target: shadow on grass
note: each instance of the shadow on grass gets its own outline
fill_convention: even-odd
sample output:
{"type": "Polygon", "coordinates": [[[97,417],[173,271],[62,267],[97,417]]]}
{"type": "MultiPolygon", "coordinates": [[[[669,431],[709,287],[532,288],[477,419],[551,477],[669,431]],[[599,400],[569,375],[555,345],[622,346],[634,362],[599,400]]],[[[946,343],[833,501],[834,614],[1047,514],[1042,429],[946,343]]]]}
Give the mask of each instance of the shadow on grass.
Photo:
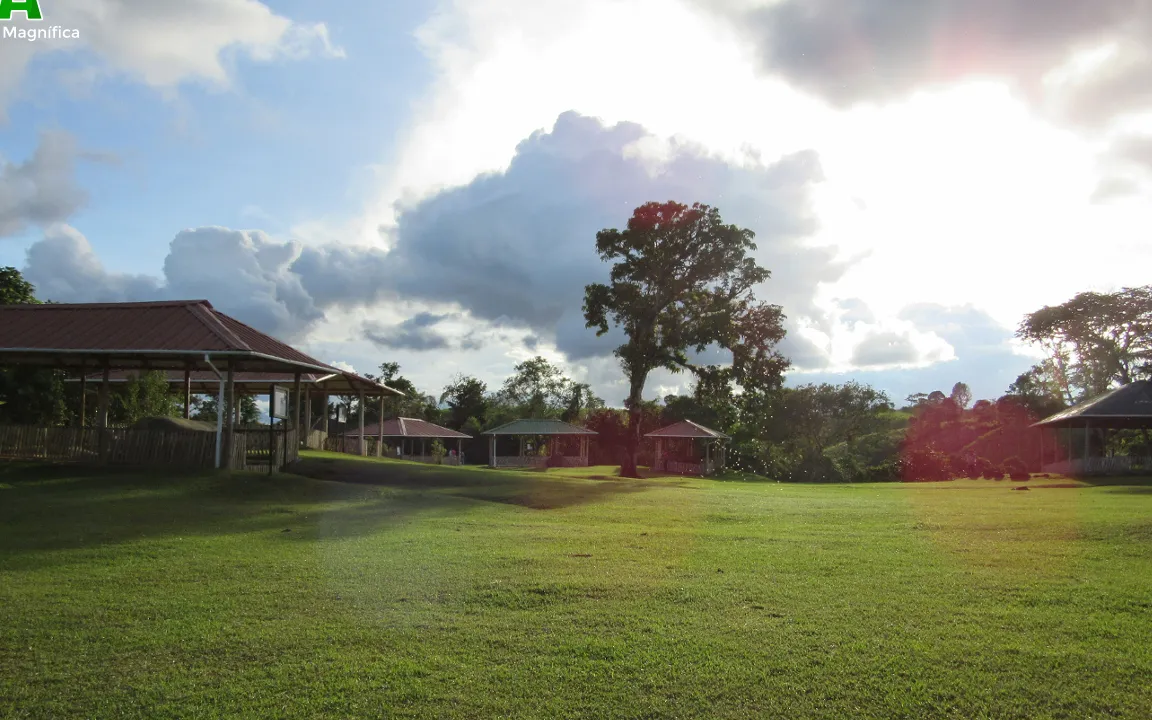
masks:
{"type": "Polygon", "coordinates": [[[540,510],[556,509],[600,501],[614,496],[644,491],[654,485],[645,481],[581,479],[557,477],[543,473],[489,470],[485,468],[447,468],[404,463],[376,462],[319,457],[305,457],[292,469],[294,473],[316,479],[417,491],[434,491],[443,495],[513,505],[540,510]]]}

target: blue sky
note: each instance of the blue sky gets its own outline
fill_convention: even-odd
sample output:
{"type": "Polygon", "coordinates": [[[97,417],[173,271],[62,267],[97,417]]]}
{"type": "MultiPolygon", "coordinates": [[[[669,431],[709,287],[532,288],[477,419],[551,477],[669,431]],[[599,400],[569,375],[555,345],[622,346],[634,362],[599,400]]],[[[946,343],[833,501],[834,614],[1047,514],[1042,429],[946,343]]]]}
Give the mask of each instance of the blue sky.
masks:
{"type": "MultiPolygon", "coordinates": [[[[758,259],[774,273],[759,295],[782,305],[789,319],[790,383],[862,379],[899,398],[968,381],[978,396],[995,397],[1036,358],[1011,338],[1022,314],[1086,290],[1144,284],[1150,259],[1152,106],[1131,80],[1152,69],[1142,28],[1152,27],[1146,10],[1113,0],[1090,9],[1062,0],[1040,12],[1031,0],[1009,0],[982,14],[955,0],[909,15],[898,0],[723,0],[586,0],[438,0],[391,2],[40,0],[47,22],[80,31],[80,39],[30,42],[1,37],[0,263],[21,268],[51,299],[74,302],[196,296],[318,355],[363,371],[395,359],[420,386],[435,392],[461,371],[498,384],[516,362],[542,352],[615,403],[625,394],[609,338],[597,340],[578,316],[582,289],[608,272],[592,252],[596,230],[625,223],[633,207],[648,200],[705,201],[758,234],[758,259]]],[[[658,373],[649,384],[649,397],[685,389],[685,378],[658,373]]]]}

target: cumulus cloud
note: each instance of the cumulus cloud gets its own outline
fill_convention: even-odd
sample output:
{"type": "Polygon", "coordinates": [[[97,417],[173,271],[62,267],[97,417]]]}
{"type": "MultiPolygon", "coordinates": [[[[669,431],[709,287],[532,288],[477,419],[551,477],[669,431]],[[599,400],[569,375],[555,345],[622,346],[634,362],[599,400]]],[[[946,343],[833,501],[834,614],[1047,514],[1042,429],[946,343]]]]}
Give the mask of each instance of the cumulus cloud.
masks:
{"type": "Polygon", "coordinates": [[[788,313],[802,316],[814,313],[813,294],[820,283],[835,281],[844,272],[832,249],[809,246],[805,239],[815,228],[807,193],[823,176],[815,153],[799,152],[767,165],[751,158],[744,166],[719,159],[688,143],[663,143],[658,159],[652,159],[651,144],[660,142],[635,123],[611,125],[571,112],[562,114],[550,131],[539,131],[520,144],[506,171],[485,175],[464,186],[442,192],[400,214],[392,250],[381,265],[392,286],[401,296],[460,306],[474,317],[496,323],[518,324],[554,342],[572,360],[606,355],[624,339],[617,331],[602,339],[584,327],[581,309],[585,285],[606,280],[609,267],[596,256],[594,236],[599,229],[624,226],[634,207],[652,200],[700,201],[718,206],[727,221],[749,227],[757,233],[757,259],[776,274],[759,293],[763,299],[783,305],[788,313]]]}
{"type": "Polygon", "coordinates": [[[66,220],[82,207],[87,200],[87,193],[76,183],[74,173],[77,158],[81,155],[72,136],[63,131],[49,131],[41,134],[39,144],[33,155],[24,162],[19,164],[0,161],[0,238],[19,234],[31,226],[47,227],[66,220]]]}
{"type": "MultiPolygon", "coordinates": [[[[79,31],[79,39],[53,39],[30,42],[6,42],[0,45],[0,62],[6,70],[0,78],[0,113],[18,87],[27,65],[36,54],[87,49],[99,57],[103,71],[123,74],[157,89],[171,88],[187,81],[200,81],[224,87],[232,82],[227,53],[233,50],[259,62],[317,54],[340,58],[344,51],[332,44],[325,24],[300,24],[273,12],[267,5],[256,0],[183,0],[179,2],[155,2],[151,0],[55,0],[42,4],[46,22],[79,31]]],[[[20,19],[13,24],[31,27],[37,25],[20,19]]]]}
{"type": "Polygon", "coordinates": [[[300,337],[324,315],[302,288],[300,278],[290,270],[299,250],[298,244],[277,242],[261,232],[209,227],[183,231],[172,240],[161,278],[117,273],[105,269],[86,238],[73,228],[63,226],[54,229],[28,249],[24,274],[37,288],[38,296],[60,302],[88,302],[169,299],[208,299],[221,310],[264,331],[287,338],[300,337]]]}
{"type": "Polygon", "coordinates": [[[93,251],[88,241],[80,232],[68,225],[57,225],[46,232],[45,237],[30,247],[27,253],[27,264],[23,275],[36,286],[38,298],[59,302],[119,302],[152,299],[159,296],[159,282],[153,277],[108,272],[93,251]]]}

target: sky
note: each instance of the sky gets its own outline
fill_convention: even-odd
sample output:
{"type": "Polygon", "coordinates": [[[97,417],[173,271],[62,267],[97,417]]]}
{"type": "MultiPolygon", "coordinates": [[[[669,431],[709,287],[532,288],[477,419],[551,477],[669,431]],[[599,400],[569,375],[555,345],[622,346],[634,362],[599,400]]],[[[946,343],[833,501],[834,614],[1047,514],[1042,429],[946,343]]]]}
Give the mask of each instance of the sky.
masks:
{"type": "MultiPolygon", "coordinates": [[[[967,382],[977,397],[996,398],[1037,359],[1012,336],[1024,314],[1082,292],[1147,284],[1152,250],[1152,5],[1145,0],[946,0],[911,4],[901,0],[391,0],[320,3],[301,0],[39,0],[43,19],[0,21],[0,265],[21,268],[43,298],[66,303],[199,298],[328,362],[366,373],[391,360],[424,391],[436,394],[459,372],[498,386],[517,362],[543,354],[614,405],[628,393],[612,351],[622,336],[585,329],[581,309],[584,285],[606,280],[610,268],[594,253],[597,230],[624,226],[633,208],[647,201],[705,202],[756,234],[756,259],[773,274],[756,296],[784,307],[790,384],[858,380],[885,390],[894,400],[967,382]]],[[[687,391],[689,377],[659,371],[648,382],[646,398],[687,391]]]]}

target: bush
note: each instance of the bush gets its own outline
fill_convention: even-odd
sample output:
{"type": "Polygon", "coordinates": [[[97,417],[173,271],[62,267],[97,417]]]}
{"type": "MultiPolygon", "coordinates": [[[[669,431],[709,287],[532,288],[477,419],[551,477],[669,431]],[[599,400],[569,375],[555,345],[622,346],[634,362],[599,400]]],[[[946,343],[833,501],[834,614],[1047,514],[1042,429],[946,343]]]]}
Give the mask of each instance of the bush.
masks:
{"type": "Polygon", "coordinates": [[[939,452],[931,450],[908,452],[903,459],[903,476],[905,481],[914,482],[936,482],[952,480],[954,476],[949,457],[939,452]]]}
{"type": "Polygon", "coordinates": [[[1012,457],[1005,461],[1003,469],[1013,481],[1020,481],[1030,479],[1030,474],[1026,463],[1018,457],[1012,457]]]}

